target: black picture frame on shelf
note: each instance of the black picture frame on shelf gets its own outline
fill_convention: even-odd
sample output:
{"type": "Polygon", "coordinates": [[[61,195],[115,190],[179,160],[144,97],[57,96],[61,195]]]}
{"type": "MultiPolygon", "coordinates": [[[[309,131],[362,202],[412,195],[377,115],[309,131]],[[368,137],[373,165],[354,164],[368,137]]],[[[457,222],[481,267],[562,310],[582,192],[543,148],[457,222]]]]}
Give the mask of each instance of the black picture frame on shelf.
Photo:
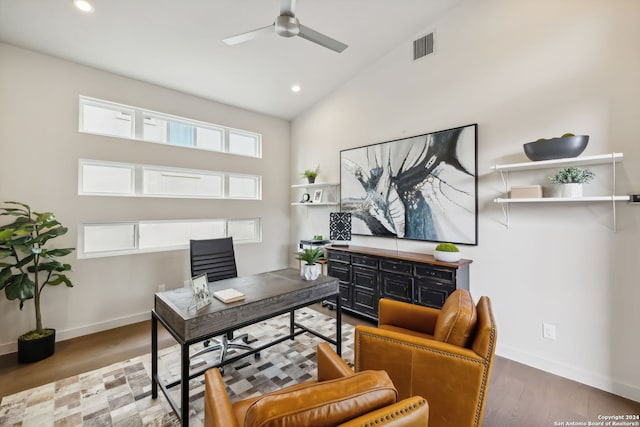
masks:
{"type": "Polygon", "coordinates": [[[340,211],[352,214],[352,234],[473,245],[478,245],[477,123],[464,126],[340,151],[341,176],[340,181],[340,211]]]}

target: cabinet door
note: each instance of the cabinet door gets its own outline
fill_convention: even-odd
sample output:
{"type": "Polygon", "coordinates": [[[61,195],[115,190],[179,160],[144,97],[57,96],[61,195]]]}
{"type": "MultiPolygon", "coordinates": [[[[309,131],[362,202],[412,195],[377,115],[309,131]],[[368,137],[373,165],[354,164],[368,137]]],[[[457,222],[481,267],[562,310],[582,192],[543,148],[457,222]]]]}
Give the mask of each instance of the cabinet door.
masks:
{"type": "Polygon", "coordinates": [[[401,275],[385,272],[381,272],[380,276],[381,280],[381,297],[412,303],[413,301],[413,295],[414,279],[409,276],[401,275]]]}
{"type": "Polygon", "coordinates": [[[351,280],[351,266],[340,262],[336,262],[329,260],[327,271],[328,275],[339,279],[339,289],[342,303],[344,307],[352,308],[353,304],[351,280]]]}
{"type": "Polygon", "coordinates": [[[379,276],[377,270],[354,266],[352,271],[353,287],[353,309],[364,313],[377,315],[378,298],[378,280],[379,276]]]}
{"type": "Polygon", "coordinates": [[[442,282],[426,278],[415,278],[415,296],[414,303],[420,305],[436,308],[441,308],[447,298],[455,289],[455,285],[451,283],[442,282]]]}

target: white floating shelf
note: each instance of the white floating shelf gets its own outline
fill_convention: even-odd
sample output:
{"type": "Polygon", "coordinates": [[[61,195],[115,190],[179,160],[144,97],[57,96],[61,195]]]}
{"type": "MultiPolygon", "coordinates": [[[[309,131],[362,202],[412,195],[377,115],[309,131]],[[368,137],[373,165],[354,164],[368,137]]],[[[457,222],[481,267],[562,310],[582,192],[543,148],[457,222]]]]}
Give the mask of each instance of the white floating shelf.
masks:
{"type": "Polygon", "coordinates": [[[314,183],[312,184],[295,184],[290,186],[293,188],[318,188],[336,186],[339,184],[331,183],[314,183]]]}
{"type": "Polygon", "coordinates": [[[576,164],[585,165],[608,164],[613,162],[617,163],[623,160],[623,153],[614,153],[609,154],[588,156],[540,161],[535,161],[491,166],[491,169],[496,171],[529,170],[551,168],[561,167],[576,164]]]}
{"type": "Polygon", "coordinates": [[[505,198],[498,198],[494,199],[494,203],[556,203],[560,202],[564,203],[579,202],[601,202],[624,201],[629,201],[631,196],[595,196],[576,198],[542,197],[544,198],[517,198],[513,199],[505,198]]]}
{"type": "Polygon", "coordinates": [[[305,203],[295,202],[296,203],[291,203],[292,206],[334,206],[339,204],[336,202],[327,202],[315,203],[309,202],[305,203]]]}

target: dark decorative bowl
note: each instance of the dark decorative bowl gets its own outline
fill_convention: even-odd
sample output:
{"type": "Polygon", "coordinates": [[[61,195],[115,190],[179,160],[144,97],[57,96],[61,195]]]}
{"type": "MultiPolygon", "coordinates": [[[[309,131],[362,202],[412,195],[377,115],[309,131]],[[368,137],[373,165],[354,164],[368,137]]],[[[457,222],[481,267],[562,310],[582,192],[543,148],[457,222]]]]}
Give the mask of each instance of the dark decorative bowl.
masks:
{"type": "Polygon", "coordinates": [[[526,155],[530,160],[535,161],[547,160],[576,157],[584,151],[587,145],[589,137],[588,135],[574,135],[576,136],[559,137],[546,140],[542,140],[523,144],[523,148],[526,155]]]}

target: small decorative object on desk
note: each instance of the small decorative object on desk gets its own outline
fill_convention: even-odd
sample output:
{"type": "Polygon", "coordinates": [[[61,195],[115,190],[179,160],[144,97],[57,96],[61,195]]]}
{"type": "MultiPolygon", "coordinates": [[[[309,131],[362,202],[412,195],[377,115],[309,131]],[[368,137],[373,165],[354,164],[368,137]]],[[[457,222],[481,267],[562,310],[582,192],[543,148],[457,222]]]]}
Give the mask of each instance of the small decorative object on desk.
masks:
{"type": "Polygon", "coordinates": [[[304,261],[301,266],[301,277],[306,280],[316,280],[319,276],[321,272],[321,268],[320,264],[315,263],[324,257],[324,249],[321,247],[313,247],[304,249],[297,254],[297,259],[304,261]]]}
{"type": "Polygon", "coordinates": [[[526,156],[533,161],[551,160],[555,159],[576,157],[584,151],[587,145],[589,137],[588,135],[575,135],[571,133],[566,133],[560,137],[548,139],[541,138],[534,142],[523,144],[523,148],[526,156]]]}
{"type": "Polygon", "coordinates": [[[209,292],[207,275],[208,274],[204,273],[191,279],[192,288],[196,306],[196,311],[206,306],[211,303],[211,296],[209,292]]]}
{"type": "Polygon", "coordinates": [[[458,262],[461,258],[461,254],[458,248],[455,244],[449,243],[441,243],[436,246],[434,253],[434,259],[445,262],[458,262]]]}
{"type": "Polygon", "coordinates": [[[318,166],[314,169],[309,169],[305,170],[302,174],[303,177],[307,179],[309,184],[313,184],[319,172],[319,166],[318,166]]]}
{"type": "Polygon", "coordinates": [[[593,172],[587,169],[583,169],[576,167],[570,167],[559,170],[555,175],[549,177],[550,182],[554,184],[560,184],[560,197],[571,198],[578,198],[583,196],[583,191],[582,184],[591,182],[595,176],[593,172]]]}
{"type": "Polygon", "coordinates": [[[216,298],[225,303],[230,303],[243,300],[245,299],[245,294],[237,290],[232,288],[216,291],[213,294],[216,298]]]}

